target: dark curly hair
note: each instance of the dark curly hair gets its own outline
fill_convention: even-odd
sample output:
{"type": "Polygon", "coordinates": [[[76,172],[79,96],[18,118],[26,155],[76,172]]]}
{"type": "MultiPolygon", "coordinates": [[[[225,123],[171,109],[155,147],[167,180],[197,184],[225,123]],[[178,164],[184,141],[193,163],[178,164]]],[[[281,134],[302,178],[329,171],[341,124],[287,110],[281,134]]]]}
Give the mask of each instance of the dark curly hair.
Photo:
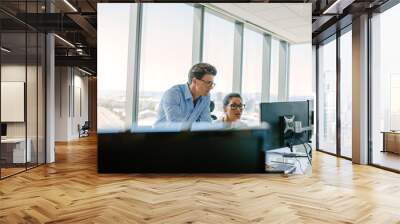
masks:
{"type": "Polygon", "coordinates": [[[229,103],[231,99],[232,98],[236,98],[234,97],[240,98],[241,101],[243,101],[243,100],[240,94],[238,93],[231,93],[227,95],[226,95],[223,100],[223,107],[226,107],[229,103]]]}

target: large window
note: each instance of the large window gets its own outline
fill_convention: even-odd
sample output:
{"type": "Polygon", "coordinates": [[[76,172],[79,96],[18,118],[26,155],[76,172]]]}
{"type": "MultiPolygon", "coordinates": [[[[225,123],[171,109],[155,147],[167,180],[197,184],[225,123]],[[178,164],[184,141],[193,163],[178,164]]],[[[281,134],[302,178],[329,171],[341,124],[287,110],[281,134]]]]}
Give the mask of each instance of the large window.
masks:
{"type": "Polygon", "coordinates": [[[215,78],[216,85],[212,91],[211,89],[211,97],[215,104],[215,111],[212,113],[218,117],[222,117],[223,111],[222,101],[224,96],[232,92],[233,71],[234,35],[234,23],[218,16],[210,12],[206,12],[204,16],[204,28],[203,61],[214,65],[217,69],[217,75],[215,78]]]}
{"type": "Polygon", "coordinates": [[[341,133],[340,131],[341,137],[341,145],[340,149],[341,151],[341,155],[350,158],[352,157],[352,34],[351,29],[345,33],[341,35],[340,40],[340,111],[341,133]]]}
{"type": "Polygon", "coordinates": [[[130,10],[131,4],[99,4],[98,9],[98,55],[102,55],[98,59],[98,70],[100,71],[98,75],[98,107],[97,111],[98,115],[98,129],[125,129],[126,107],[127,86],[128,50],[129,25],[130,17],[130,10]]]}
{"type": "Polygon", "coordinates": [[[313,84],[312,63],[312,52],[311,43],[304,43],[302,44],[294,44],[290,45],[290,49],[289,76],[289,101],[313,100],[315,94],[313,84]]]}
{"type": "Polygon", "coordinates": [[[139,108],[138,121],[139,125],[151,125],[155,122],[158,107],[163,93],[174,85],[179,84],[187,83],[188,79],[188,72],[192,64],[192,54],[193,24],[194,10],[190,5],[182,4],[144,4],[143,13],[143,22],[140,71],[139,104],[139,108]]]}
{"type": "Polygon", "coordinates": [[[400,94],[400,73],[394,73],[396,74],[391,74],[390,79],[390,129],[393,130],[400,130],[400,100],[397,98],[400,94]]]}
{"type": "Polygon", "coordinates": [[[215,108],[213,114],[219,118],[223,117],[223,98],[232,91],[234,86],[241,80],[241,93],[247,106],[242,118],[248,121],[259,120],[259,104],[261,100],[264,63],[271,63],[270,78],[270,91],[271,101],[278,101],[279,77],[280,40],[272,36],[271,44],[272,52],[263,52],[264,46],[264,33],[244,24],[243,34],[234,31],[243,23],[236,23],[235,19],[221,14],[205,7],[200,19],[196,9],[190,4],[161,4],[147,3],[141,5],[141,15],[133,15],[138,4],[99,4],[98,17],[98,25],[99,59],[98,68],[99,72],[98,93],[98,129],[128,129],[131,114],[138,117],[132,117],[133,122],[137,118],[138,125],[153,125],[156,120],[159,104],[165,91],[175,85],[186,83],[188,79],[188,73],[195,59],[193,49],[201,51],[201,61],[214,65],[218,71],[214,80],[216,85],[210,92],[211,100],[215,101],[215,108]],[[234,63],[234,58],[242,60],[242,76],[234,80],[234,68],[239,66],[234,63]],[[243,48],[242,55],[235,55],[235,41],[243,39],[243,48]],[[264,53],[271,53],[271,62],[263,62],[264,53]],[[141,26],[133,28],[138,24],[134,23],[138,19],[141,26]],[[197,26],[203,20],[203,27],[197,26]]]}
{"type": "Polygon", "coordinates": [[[271,61],[270,80],[270,102],[274,102],[278,101],[279,78],[279,49],[280,41],[274,38],[272,38],[271,43],[271,61]]]}
{"type": "Polygon", "coordinates": [[[325,151],[336,154],[336,40],[334,39],[325,44],[320,45],[318,54],[319,60],[319,78],[318,82],[319,87],[318,93],[319,97],[318,108],[318,113],[319,117],[318,121],[319,128],[318,133],[318,137],[319,149],[325,151]]]}
{"type": "Polygon", "coordinates": [[[263,35],[250,29],[246,28],[244,29],[243,56],[242,87],[242,96],[247,107],[244,112],[243,117],[244,120],[259,120],[259,104],[261,100],[261,90],[262,74],[263,42],[263,35]]]}
{"type": "MultiPolygon", "coordinates": [[[[382,152],[384,149],[382,132],[394,130],[400,130],[400,105],[399,101],[400,91],[400,65],[398,55],[400,51],[400,33],[397,28],[400,20],[400,6],[399,4],[380,14],[375,15],[372,18],[372,74],[371,82],[372,94],[371,106],[372,124],[372,163],[393,169],[400,170],[400,155],[389,152],[382,152]]],[[[394,144],[394,137],[392,140],[394,144]]]]}
{"type": "MultiPolygon", "coordinates": [[[[312,63],[313,57],[312,47],[311,43],[303,43],[301,44],[291,44],[289,52],[290,52],[289,67],[289,101],[296,101],[313,100],[313,110],[315,111],[316,102],[315,99],[315,75],[312,70],[313,62],[312,63]]],[[[315,148],[315,132],[313,131],[312,142],[312,147],[315,148]]],[[[314,124],[313,130],[316,129],[314,124]]]]}

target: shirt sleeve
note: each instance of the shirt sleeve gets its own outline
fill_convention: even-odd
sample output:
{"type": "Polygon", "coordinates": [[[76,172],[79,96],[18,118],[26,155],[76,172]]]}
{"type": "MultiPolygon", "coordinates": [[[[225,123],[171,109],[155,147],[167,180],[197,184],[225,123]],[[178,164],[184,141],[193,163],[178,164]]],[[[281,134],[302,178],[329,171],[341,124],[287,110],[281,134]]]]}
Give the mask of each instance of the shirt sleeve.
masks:
{"type": "Polygon", "coordinates": [[[173,91],[169,91],[165,94],[162,106],[163,109],[166,117],[166,121],[171,122],[180,122],[184,121],[184,119],[186,118],[182,117],[181,103],[180,101],[179,92],[174,90],[173,91]]]}
{"type": "Polygon", "coordinates": [[[204,108],[200,115],[199,120],[201,122],[212,122],[212,118],[211,117],[209,103],[210,103],[208,99],[208,101],[207,106],[204,108]]]}

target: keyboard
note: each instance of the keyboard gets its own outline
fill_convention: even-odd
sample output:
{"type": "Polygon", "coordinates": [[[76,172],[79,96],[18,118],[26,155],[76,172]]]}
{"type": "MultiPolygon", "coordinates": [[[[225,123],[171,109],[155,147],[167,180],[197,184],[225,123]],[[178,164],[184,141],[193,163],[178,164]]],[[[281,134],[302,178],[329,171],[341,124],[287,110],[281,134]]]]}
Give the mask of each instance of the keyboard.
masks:
{"type": "Polygon", "coordinates": [[[307,154],[305,153],[293,152],[289,152],[287,153],[283,153],[282,156],[285,157],[290,158],[303,157],[307,157],[307,154]]]}
{"type": "Polygon", "coordinates": [[[275,164],[267,165],[266,170],[267,173],[279,173],[288,174],[292,173],[296,170],[296,166],[290,164],[280,163],[279,164],[275,164]]]}

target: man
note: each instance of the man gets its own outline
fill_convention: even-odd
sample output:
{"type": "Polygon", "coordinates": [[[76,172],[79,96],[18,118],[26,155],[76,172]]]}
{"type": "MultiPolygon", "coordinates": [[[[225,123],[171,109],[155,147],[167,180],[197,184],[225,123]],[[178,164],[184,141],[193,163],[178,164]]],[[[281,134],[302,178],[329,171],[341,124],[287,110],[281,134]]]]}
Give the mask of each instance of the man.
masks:
{"type": "Polygon", "coordinates": [[[161,100],[157,115],[157,120],[155,124],[166,122],[185,122],[189,123],[196,122],[211,122],[210,107],[210,100],[209,91],[215,86],[214,79],[217,73],[216,68],[208,63],[199,63],[194,65],[193,65],[188,74],[188,83],[173,86],[165,92],[161,100]]]}

